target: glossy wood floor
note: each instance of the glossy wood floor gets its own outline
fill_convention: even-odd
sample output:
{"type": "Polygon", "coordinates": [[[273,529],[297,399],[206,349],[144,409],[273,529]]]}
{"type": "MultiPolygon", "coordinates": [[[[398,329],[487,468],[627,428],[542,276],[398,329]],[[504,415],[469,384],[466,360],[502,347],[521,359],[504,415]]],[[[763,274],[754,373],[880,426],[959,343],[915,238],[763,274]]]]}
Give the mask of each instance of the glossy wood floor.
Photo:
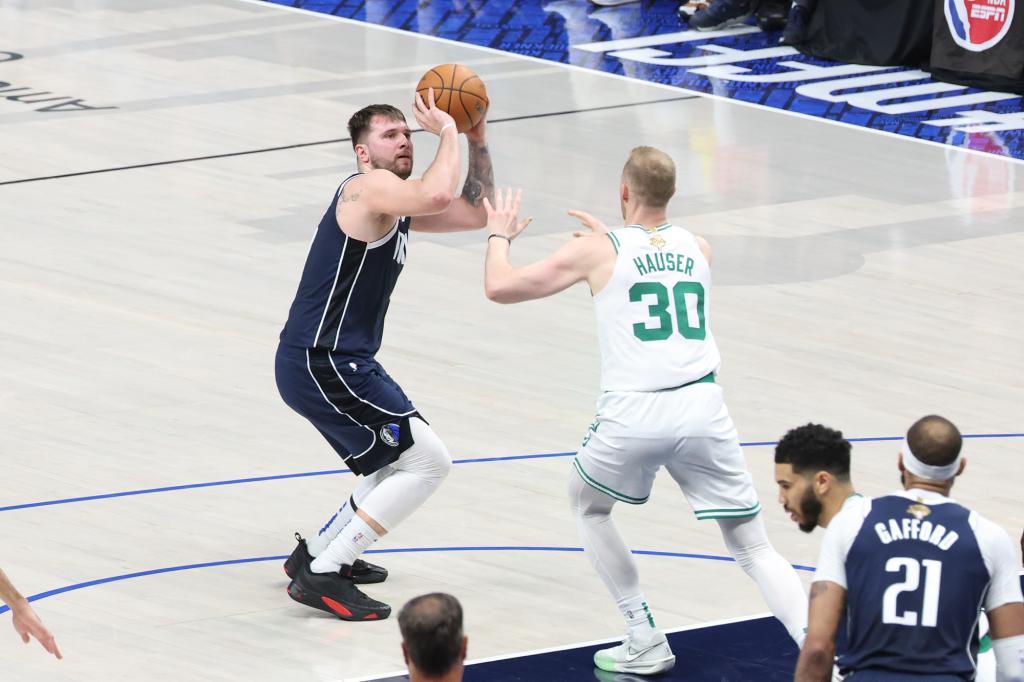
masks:
{"type": "MultiPolygon", "coordinates": [[[[169,567],[194,566],[56,593],[35,603],[66,655],[61,663],[25,646],[0,622],[0,669],[5,680],[341,680],[402,669],[396,622],[347,624],[289,601],[279,560],[293,548],[292,531],[314,532],[354,485],[347,473],[292,477],[27,507],[19,505],[113,493],[339,469],[340,462],[315,431],[280,401],[273,380],[273,354],[312,232],[338,181],[354,167],[344,122],[360,106],[383,100],[406,108],[420,74],[437,63],[462,62],[483,75],[492,97],[489,132],[498,183],[522,187],[534,224],[512,249],[520,264],[547,254],[574,229],[564,210],[578,207],[614,220],[619,169],[631,146],[651,143],[672,153],[680,169],[680,192],[670,207],[673,220],[707,236],[717,252],[714,326],[725,360],[720,379],[744,442],[773,441],[790,427],[812,420],[839,427],[850,437],[900,436],[916,417],[938,411],[972,434],[1021,434],[1024,319],[1024,175],[1019,164],[696,97],[652,85],[240,0],[49,0],[0,3],[1,80],[27,97],[0,96],[0,563],[26,595],[169,567]]],[[[586,431],[598,390],[596,334],[585,286],[546,301],[502,308],[482,293],[482,234],[413,237],[409,260],[391,307],[381,358],[460,460],[573,451],[586,431]]],[[[570,474],[567,456],[463,463],[423,509],[376,548],[492,548],[376,555],[393,577],[368,592],[396,606],[424,591],[450,590],[465,604],[471,658],[487,657],[616,636],[621,626],[614,604],[580,552],[495,549],[579,547],[563,490],[570,474]]],[[[762,613],[766,606],[739,567],[710,559],[640,556],[641,580],[661,626],[673,627],[762,613]]],[[[1024,522],[1020,438],[971,439],[957,497],[1018,535],[1024,522]]],[[[646,507],[617,509],[616,519],[636,549],[714,556],[726,554],[715,525],[697,522],[669,478],[663,477],[646,507]]],[[[800,534],[776,505],[770,445],[746,448],[773,542],[794,565],[814,566],[819,536],[800,534]]],[[[894,441],[857,443],[854,478],[862,492],[882,495],[897,484],[894,441]]],[[[433,140],[415,135],[420,171],[433,153],[433,140]]]]}

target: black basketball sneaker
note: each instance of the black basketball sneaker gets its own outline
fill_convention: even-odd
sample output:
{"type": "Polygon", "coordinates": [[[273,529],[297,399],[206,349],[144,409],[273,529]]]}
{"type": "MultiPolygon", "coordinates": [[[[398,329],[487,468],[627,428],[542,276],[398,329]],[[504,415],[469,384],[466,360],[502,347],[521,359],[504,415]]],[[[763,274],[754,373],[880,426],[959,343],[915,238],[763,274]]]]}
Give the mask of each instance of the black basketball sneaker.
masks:
{"type": "Polygon", "coordinates": [[[392,607],[367,596],[356,587],[352,579],[344,576],[344,571],[349,567],[343,566],[341,572],[320,574],[311,572],[309,564],[305,564],[299,570],[287,588],[288,595],[295,601],[332,614],[343,620],[352,621],[363,621],[382,620],[388,618],[392,607]]]}
{"type": "MultiPolygon", "coordinates": [[[[345,567],[348,572],[346,576],[356,584],[371,584],[385,582],[389,572],[385,568],[358,559],[349,567],[345,567]]],[[[284,564],[284,571],[288,577],[294,579],[299,570],[302,566],[307,565],[312,561],[313,557],[309,554],[306,541],[299,533],[294,533],[298,544],[284,564]]]]}

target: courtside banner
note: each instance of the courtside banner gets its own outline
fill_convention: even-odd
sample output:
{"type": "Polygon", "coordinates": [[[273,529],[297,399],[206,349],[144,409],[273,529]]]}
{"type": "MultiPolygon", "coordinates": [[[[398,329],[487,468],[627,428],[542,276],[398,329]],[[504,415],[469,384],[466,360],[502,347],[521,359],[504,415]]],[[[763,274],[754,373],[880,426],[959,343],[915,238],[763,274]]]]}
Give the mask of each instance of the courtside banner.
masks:
{"type": "MultiPolygon", "coordinates": [[[[605,8],[582,0],[267,0],[294,10],[317,12],[403,31],[647,81],[686,93],[703,93],[753,106],[774,109],[948,146],[1024,160],[1024,109],[1021,95],[991,88],[937,82],[925,69],[838,62],[806,55],[778,42],[782,32],[766,33],[751,24],[710,32],[691,31],[678,15],[679,0],[646,0],[605,8]]],[[[989,53],[974,53],[990,58],[1013,41],[1021,45],[1019,32],[1024,10],[1017,8],[1012,27],[989,53]]],[[[924,11],[925,37],[932,35],[935,0],[914,0],[924,11]]],[[[994,180],[994,175],[970,175],[972,161],[964,166],[966,176],[994,180]]],[[[1012,170],[998,171],[1004,184],[1013,183],[1012,170]]],[[[852,0],[822,2],[843,7],[852,0]]],[[[905,9],[915,3],[900,2],[905,9]]]]}
{"type": "Polygon", "coordinates": [[[936,0],[931,67],[935,76],[941,79],[981,87],[1012,92],[1024,92],[1024,20],[1020,0],[936,0]]]}

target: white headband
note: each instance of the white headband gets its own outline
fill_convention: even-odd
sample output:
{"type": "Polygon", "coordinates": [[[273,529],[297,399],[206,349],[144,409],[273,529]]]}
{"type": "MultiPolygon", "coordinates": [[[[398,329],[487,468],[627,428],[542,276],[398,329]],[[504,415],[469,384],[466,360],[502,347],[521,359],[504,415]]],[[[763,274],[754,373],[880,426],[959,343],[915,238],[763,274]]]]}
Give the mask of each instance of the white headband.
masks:
{"type": "Polygon", "coordinates": [[[904,438],[902,449],[904,467],[912,474],[917,477],[934,481],[945,481],[953,478],[957,475],[962,459],[962,451],[953,462],[944,466],[935,466],[926,464],[916,457],[910,448],[908,441],[904,438]]]}

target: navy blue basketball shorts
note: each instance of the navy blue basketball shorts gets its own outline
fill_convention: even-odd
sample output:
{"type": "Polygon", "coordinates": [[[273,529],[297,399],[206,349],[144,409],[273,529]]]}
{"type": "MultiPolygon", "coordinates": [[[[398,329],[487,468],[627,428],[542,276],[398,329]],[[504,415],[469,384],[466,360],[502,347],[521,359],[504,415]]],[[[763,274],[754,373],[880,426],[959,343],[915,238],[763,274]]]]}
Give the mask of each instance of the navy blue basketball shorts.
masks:
{"type": "Polygon", "coordinates": [[[280,344],[276,353],[275,373],[278,389],[286,404],[312,423],[342,458],[350,469],[358,475],[368,475],[393,462],[414,443],[408,421],[413,417],[422,418],[400,387],[375,360],[347,358],[322,349],[303,349],[280,344]]]}

